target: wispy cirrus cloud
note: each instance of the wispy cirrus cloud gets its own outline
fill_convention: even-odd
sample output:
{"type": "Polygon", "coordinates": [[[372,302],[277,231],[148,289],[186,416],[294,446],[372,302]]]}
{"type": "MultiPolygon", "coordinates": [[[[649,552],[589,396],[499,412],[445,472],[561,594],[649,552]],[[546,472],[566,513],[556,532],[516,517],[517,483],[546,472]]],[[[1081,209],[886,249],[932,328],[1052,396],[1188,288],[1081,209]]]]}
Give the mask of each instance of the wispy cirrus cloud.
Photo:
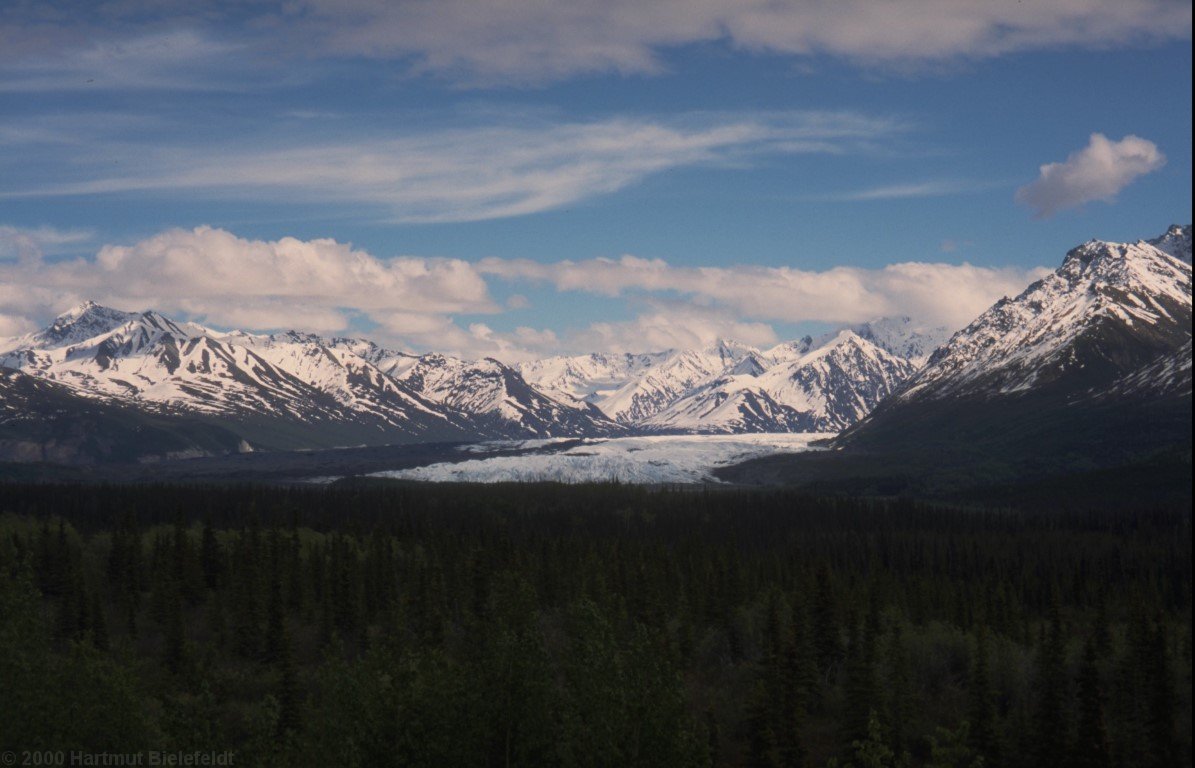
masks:
{"type": "Polygon", "coordinates": [[[37,259],[49,253],[54,253],[64,246],[76,246],[93,240],[94,233],[87,230],[72,229],[66,230],[48,226],[34,227],[18,227],[0,224],[0,260],[11,259],[37,259]]]}
{"type": "Polygon", "coordinates": [[[1015,196],[1016,201],[1031,207],[1036,218],[1049,217],[1064,209],[1078,207],[1093,201],[1112,201],[1119,192],[1138,178],[1162,167],[1167,159],[1153,142],[1131,134],[1118,141],[1112,141],[1102,134],[1093,133],[1087,146],[1069,155],[1065,161],[1041,165],[1038,179],[1018,189],[1015,196]]]}
{"type": "Polygon", "coordinates": [[[908,129],[899,119],[846,112],[795,112],[757,115],[689,115],[661,121],[623,117],[580,123],[530,123],[496,124],[390,137],[349,137],[321,143],[279,140],[270,145],[175,146],[104,142],[100,146],[67,144],[38,177],[23,180],[11,173],[0,184],[0,197],[43,197],[121,193],[219,194],[224,197],[255,196],[268,191],[274,199],[343,202],[371,205],[390,218],[405,222],[446,222],[483,220],[538,213],[617,191],[655,174],[687,166],[748,165],[765,157],[803,153],[823,154],[863,151],[908,129]]]}
{"type": "Polygon", "coordinates": [[[993,182],[979,182],[955,179],[939,179],[877,186],[858,190],[819,196],[811,199],[819,201],[834,202],[866,202],[937,197],[978,192],[995,186],[993,182]]]}
{"type": "Polygon", "coordinates": [[[63,91],[154,90],[239,90],[260,79],[259,73],[247,75],[244,60],[253,53],[240,44],[218,39],[192,29],[173,29],[132,34],[124,37],[111,37],[102,33],[95,39],[72,40],[70,44],[59,46],[49,45],[21,56],[0,57],[0,92],[39,93],[63,91]]]}
{"type": "Polygon", "coordinates": [[[535,0],[263,0],[156,0],[152,2],[42,0],[10,3],[0,13],[0,90],[81,88],[90,80],[98,87],[161,88],[166,81],[183,88],[239,88],[236,78],[222,76],[220,56],[211,56],[214,47],[227,48],[224,62],[261,57],[293,65],[271,70],[270,77],[286,78],[294,64],[321,60],[370,59],[396,62],[400,71],[431,74],[467,86],[540,84],[592,73],[650,75],[668,71],[667,51],[686,45],[716,43],[732,48],[792,57],[831,56],[866,64],[900,65],[995,57],[1021,51],[1078,48],[1094,49],[1190,38],[1191,5],[1179,0],[1057,0],[1034,3],[940,0],[803,2],[692,0],[557,0],[548,4],[535,0]],[[173,35],[179,56],[172,61],[161,49],[173,35]],[[189,58],[196,67],[180,67],[189,58]]]}

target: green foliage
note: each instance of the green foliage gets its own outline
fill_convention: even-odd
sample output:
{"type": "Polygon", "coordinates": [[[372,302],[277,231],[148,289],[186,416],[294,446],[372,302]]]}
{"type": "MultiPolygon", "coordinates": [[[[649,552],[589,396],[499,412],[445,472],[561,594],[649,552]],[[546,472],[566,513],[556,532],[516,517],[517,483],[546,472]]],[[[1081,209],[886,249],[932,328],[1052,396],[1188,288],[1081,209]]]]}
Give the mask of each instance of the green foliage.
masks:
{"type": "Polygon", "coordinates": [[[1144,511],[1134,516],[1062,511],[1049,516],[930,507],[906,502],[807,498],[786,492],[655,491],[619,486],[232,488],[5,486],[0,505],[0,744],[7,749],[233,749],[238,765],[446,766],[816,766],[835,758],[844,766],[986,768],[1168,766],[1190,763],[1190,511],[1144,511]]]}

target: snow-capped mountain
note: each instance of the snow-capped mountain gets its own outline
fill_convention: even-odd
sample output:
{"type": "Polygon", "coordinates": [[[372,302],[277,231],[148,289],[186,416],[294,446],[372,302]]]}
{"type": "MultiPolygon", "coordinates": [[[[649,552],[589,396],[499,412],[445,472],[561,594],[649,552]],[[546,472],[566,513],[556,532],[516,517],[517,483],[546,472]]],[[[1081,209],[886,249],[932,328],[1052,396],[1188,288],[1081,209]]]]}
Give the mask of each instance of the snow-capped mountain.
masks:
{"type": "Polygon", "coordinates": [[[494,359],[467,361],[440,354],[420,356],[412,365],[404,360],[390,368],[390,373],[407,386],[433,401],[490,420],[500,429],[511,434],[537,436],[592,436],[617,434],[624,431],[623,427],[611,421],[594,407],[577,401],[565,402],[553,398],[529,385],[518,371],[494,359]]]}
{"type": "Polygon", "coordinates": [[[460,438],[478,431],[469,417],[423,400],[361,359],[332,351],[310,336],[269,337],[246,334],[220,334],[193,324],[179,324],[155,312],[125,313],[87,303],[60,316],[46,330],[0,344],[0,365],[64,385],[83,396],[121,401],[151,413],[186,413],[234,423],[251,444],[272,447],[296,447],[371,442],[460,438]]]}
{"type": "Polygon", "coordinates": [[[722,433],[761,432],[836,432],[857,422],[917,369],[914,363],[891,354],[851,330],[844,330],[823,345],[793,359],[778,361],[765,368],[766,356],[750,353],[724,374],[696,388],[643,422],[643,426],[653,430],[722,433]]]}
{"type": "MultiPolygon", "coordinates": [[[[339,404],[354,413],[379,420],[389,426],[419,431],[424,419],[445,420],[467,430],[470,426],[469,420],[458,413],[449,412],[410,389],[372,363],[351,351],[351,342],[342,338],[330,343],[315,335],[291,331],[273,335],[255,335],[239,332],[226,337],[249,349],[271,364],[332,397],[339,404]]],[[[394,366],[395,361],[384,355],[380,362],[394,366]]]]}
{"type": "Polygon", "coordinates": [[[897,397],[904,400],[922,397],[938,398],[974,392],[1006,394],[1045,387],[1062,380],[1090,380],[1092,387],[1130,372],[1187,342],[1191,336],[1191,265],[1147,243],[1121,244],[1093,240],[1069,252],[1060,268],[1013,299],[1003,299],[950,339],[897,397]]]}
{"type": "Polygon", "coordinates": [[[751,354],[759,355],[759,351],[738,342],[723,340],[706,349],[671,351],[661,360],[638,374],[612,392],[593,401],[607,416],[623,424],[638,424],[648,420],[694,388],[700,386],[734,366],[751,354]]]}
{"type": "Polygon", "coordinates": [[[114,398],[99,396],[84,396],[70,387],[13,369],[0,367],[0,461],[84,464],[99,461],[145,461],[248,451],[250,447],[237,432],[205,419],[180,415],[150,413],[114,398]]]}
{"type": "Polygon", "coordinates": [[[515,367],[528,383],[551,397],[566,402],[574,401],[597,402],[626,384],[632,379],[669,358],[670,352],[639,354],[626,353],[616,354],[592,354],[573,356],[556,356],[517,364],[515,367]]]}
{"type": "Polygon", "coordinates": [[[924,365],[935,350],[948,341],[952,330],[944,326],[935,326],[919,323],[907,316],[878,318],[850,328],[855,333],[889,353],[912,362],[918,367],[924,365]]]}
{"type": "Polygon", "coordinates": [[[1135,461],[1176,445],[1190,444],[1192,303],[1192,265],[1146,241],[1124,244],[1093,240],[1070,251],[1059,268],[1015,297],[1000,300],[933,354],[927,364],[866,418],[837,438],[839,446],[900,455],[929,451],[952,460],[966,453],[991,459],[1000,455],[1031,467],[1074,459],[1089,467],[1135,461]]]}
{"type": "Polygon", "coordinates": [[[1172,225],[1164,234],[1156,238],[1145,241],[1150,245],[1180,260],[1190,264],[1192,260],[1191,225],[1180,226],[1172,225]]]}

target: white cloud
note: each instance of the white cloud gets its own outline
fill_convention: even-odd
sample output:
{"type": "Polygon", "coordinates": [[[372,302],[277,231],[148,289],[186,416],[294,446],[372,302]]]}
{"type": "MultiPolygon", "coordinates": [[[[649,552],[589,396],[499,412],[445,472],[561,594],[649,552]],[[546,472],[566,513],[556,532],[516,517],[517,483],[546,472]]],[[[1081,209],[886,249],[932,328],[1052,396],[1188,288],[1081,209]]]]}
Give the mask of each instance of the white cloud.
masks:
{"type": "Polygon", "coordinates": [[[402,257],[384,260],[330,239],[259,241],[240,238],[224,230],[202,227],[191,230],[170,230],[130,246],[104,246],[94,258],[49,263],[36,258],[0,264],[0,312],[46,316],[87,298],[125,309],[153,308],[168,312],[182,312],[200,320],[225,327],[298,328],[331,333],[348,328],[352,314],[361,313],[388,324],[397,315],[419,317],[496,311],[485,282],[467,261],[402,257]]]}
{"type": "Polygon", "coordinates": [[[71,34],[50,34],[46,39],[48,45],[34,49],[0,69],[0,92],[29,92],[163,89],[176,90],[238,90],[259,77],[257,71],[246,75],[246,68],[235,63],[242,46],[216,40],[188,28],[112,37],[97,29],[83,39],[71,34]]]}
{"type": "Polygon", "coordinates": [[[1112,201],[1117,193],[1139,177],[1162,167],[1165,163],[1165,157],[1153,142],[1130,134],[1119,141],[1112,141],[1100,133],[1093,133],[1086,147],[1073,153],[1063,163],[1049,163],[1041,166],[1039,179],[1017,190],[1015,200],[1033,209],[1035,217],[1049,217],[1064,209],[1076,207],[1092,201],[1112,201]]]}
{"type": "Polygon", "coordinates": [[[89,241],[93,236],[91,232],[80,230],[62,230],[51,227],[39,227],[31,228],[0,225],[0,260],[11,259],[24,259],[39,258],[45,254],[57,252],[62,246],[77,245],[89,241]]]}
{"type": "Polygon", "coordinates": [[[29,318],[21,316],[0,313],[0,338],[18,336],[32,331],[37,328],[37,324],[29,318]]]}
{"type": "Polygon", "coordinates": [[[545,263],[528,260],[484,259],[476,264],[480,273],[509,279],[546,282],[563,291],[577,291],[613,297],[628,294],[678,294],[732,310],[740,317],[789,322],[817,321],[857,323],[881,315],[908,314],[928,321],[961,327],[1002,296],[1020,292],[1028,283],[1044,274],[1042,269],[996,268],[938,263],[910,262],[894,264],[877,269],[838,267],[820,271],[750,265],[723,267],[683,267],[627,255],[620,258],[545,263]]]}
{"type": "Polygon", "coordinates": [[[335,54],[393,59],[413,58],[415,70],[446,74],[468,84],[535,83],[595,72],[653,74],[668,68],[661,54],[668,48],[699,42],[720,41],[736,48],[795,56],[827,54],[867,63],[920,62],[964,58],[987,58],[1018,51],[1070,47],[1106,47],[1146,41],[1189,38],[1191,25],[1191,4],[1174,0],[1059,0],[1019,3],[978,0],[904,0],[898,3],[857,0],[822,2],[759,0],[652,0],[554,0],[494,0],[482,4],[469,0],[306,0],[292,19],[318,49],[335,54]]]}
{"type": "Polygon", "coordinates": [[[1191,37],[1191,4],[1182,0],[1057,0],[1019,3],[984,0],[905,0],[901,2],[784,0],[552,0],[260,0],[235,2],[180,0],[78,3],[66,0],[0,4],[0,89],[155,88],[243,88],[247,82],[231,73],[253,69],[278,82],[323,59],[366,58],[397,62],[401,71],[436,74],[465,85],[537,84],[592,73],[653,74],[668,70],[667,51],[690,44],[717,43],[733,48],[796,57],[827,55],[891,69],[895,65],[995,57],[1019,51],[1122,46],[1191,37]]]}
{"type": "Polygon", "coordinates": [[[867,202],[945,196],[978,191],[990,185],[958,180],[929,180],[929,181],[905,183],[873,187],[852,192],[815,198],[819,200],[849,202],[867,202]]]}
{"type": "Polygon", "coordinates": [[[732,339],[756,346],[764,347],[774,345],[778,340],[775,330],[769,324],[744,320],[725,310],[678,302],[651,301],[649,310],[628,321],[595,323],[570,335],[569,346],[578,350],[601,352],[643,352],[712,346],[718,339],[732,339]]]}
{"type": "Polygon", "coordinates": [[[620,118],[585,123],[497,125],[378,139],[357,136],[323,144],[287,145],[278,139],[268,149],[231,146],[163,147],[102,142],[81,147],[68,145],[47,160],[56,183],[31,180],[22,185],[13,175],[0,184],[0,198],[164,190],[203,193],[217,192],[236,197],[257,196],[267,190],[273,198],[372,204],[389,210],[398,220],[416,222],[471,221],[529,214],[556,208],[622,189],[656,173],[689,166],[740,163],[766,155],[843,152],[905,130],[898,121],[843,112],[797,112],[751,116],[688,116],[667,122],[620,118]],[[103,165],[88,158],[105,157],[103,165]]]}
{"type": "MultiPolygon", "coordinates": [[[[383,259],[331,239],[252,241],[219,229],[203,227],[192,230],[170,230],[128,246],[104,246],[93,259],[46,261],[37,253],[0,262],[0,336],[25,331],[86,298],[123,309],[156,309],[220,327],[262,330],[291,328],[337,334],[366,323],[377,327],[367,335],[404,348],[518,360],[563,352],[645,350],[708,345],[718,338],[732,338],[761,346],[778,341],[772,322],[856,322],[882,315],[909,315],[931,324],[964,325],[1002,295],[1015,294],[1045,271],[906,261],[876,269],[839,267],[818,271],[744,264],[726,267],[674,266],[662,260],[634,257],[543,263],[527,260],[489,258],[478,262],[410,257],[383,259]],[[492,299],[486,279],[504,279],[527,287],[546,283],[561,291],[577,291],[611,298],[611,315],[624,316],[626,301],[641,305],[632,319],[571,328],[566,317],[554,328],[519,327],[506,333],[467,316],[508,312],[492,299]]],[[[0,251],[9,247],[24,231],[0,228],[0,251]]],[[[47,239],[70,237],[47,229],[47,239]]]]}

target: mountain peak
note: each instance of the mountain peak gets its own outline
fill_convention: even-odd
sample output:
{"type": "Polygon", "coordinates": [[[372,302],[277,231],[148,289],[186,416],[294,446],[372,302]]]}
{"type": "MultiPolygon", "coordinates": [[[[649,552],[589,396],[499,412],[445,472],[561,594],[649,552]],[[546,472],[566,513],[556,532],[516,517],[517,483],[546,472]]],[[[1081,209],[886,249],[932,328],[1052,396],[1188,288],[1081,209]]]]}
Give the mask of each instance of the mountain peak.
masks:
{"type": "Polygon", "coordinates": [[[112,330],[134,318],[138,314],[112,309],[87,300],[60,315],[46,328],[34,335],[33,340],[35,347],[44,348],[60,345],[76,343],[112,330]]]}
{"type": "Polygon", "coordinates": [[[927,394],[937,398],[962,391],[1013,394],[1055,385],[1065,388],[1069,381],[1084,381],[1089,388],[1101,385],[1101,374],[1118,375],[1148,357],[1190,338],[1191,267],[1145,241],[1129,244],[1091,240],[1069,251],[1060,267],[1013,298],[1001,299],[935,353],[927,365],[898,397],[904,399],[927,394]]]}
{"type": "Polygon", "coordinates": [[[100,307],[97,303],[91,300],[86,300],[61,314],[56,318],[56,322],[71,322],[83,316],[91,310],[100,307]]]}
{"type": "Polygon", "coordinates": [[[1188,225],[1171,225],[1163,235],[1145,242],[1159,250],[1180,260],[1190,264],[1192,259],[1191,232],[1192,226],[1188,225]]]}

